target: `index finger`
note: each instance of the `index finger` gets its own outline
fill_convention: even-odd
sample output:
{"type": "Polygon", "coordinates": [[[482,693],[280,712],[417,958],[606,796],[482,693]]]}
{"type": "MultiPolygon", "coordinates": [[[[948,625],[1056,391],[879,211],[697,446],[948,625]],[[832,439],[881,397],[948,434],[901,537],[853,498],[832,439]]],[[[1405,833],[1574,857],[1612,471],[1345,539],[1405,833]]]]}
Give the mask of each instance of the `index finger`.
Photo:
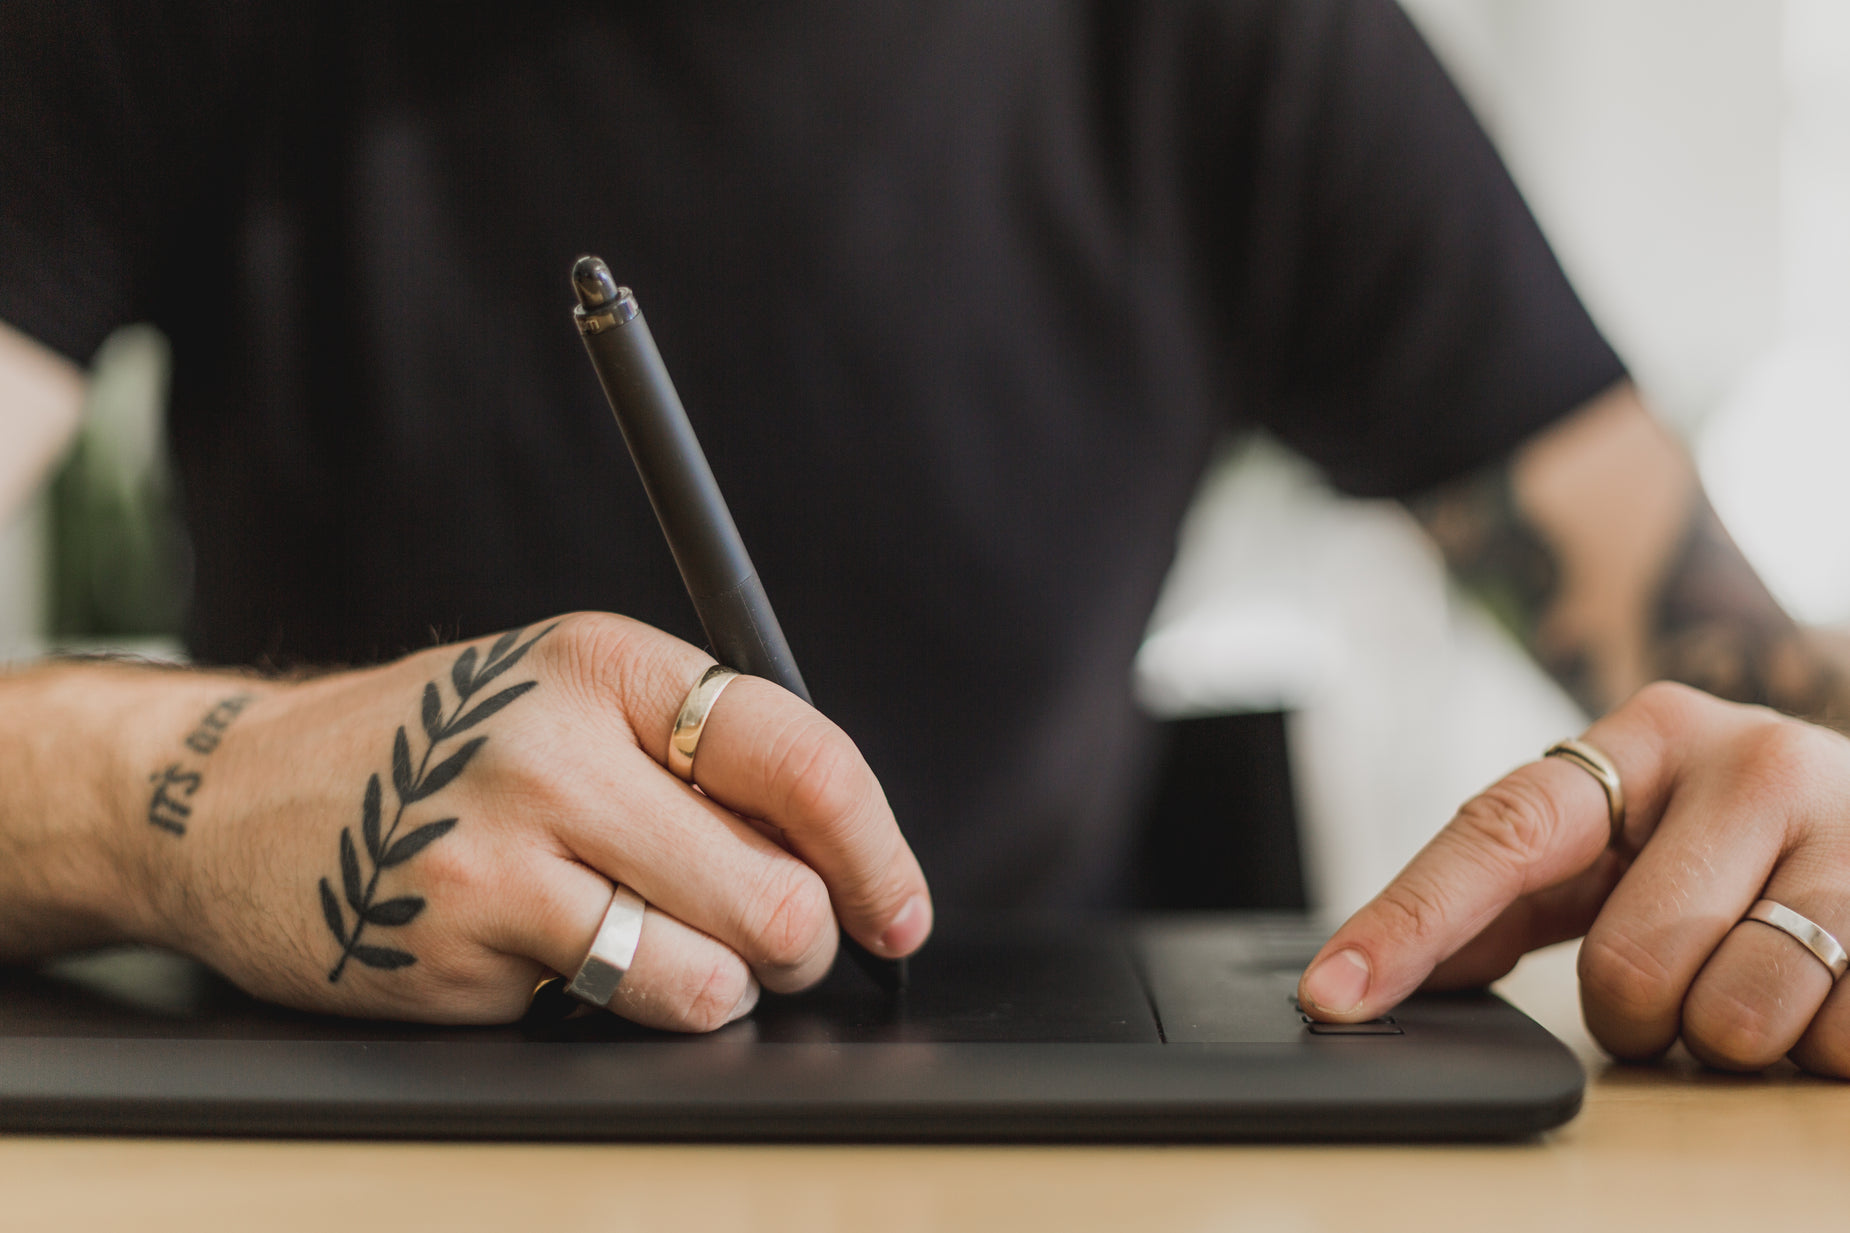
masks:
{"type": "MultiPolygon", "coordinates": [[[[933,913],[923,871],[902,835],[877,779],[847,734],[808,704],[770,681],[743,675],[730,683],[708,713],[693,766],[695,782],[713,801],[775,830],[788,848],[822,877],[839,921],[864,947],[894,959],[915,952],[931,930],[933,913]]],[[[653,758],[665,763],[674,719],[688,691],[713,660],[685,643],[636,625],[626,632],[649,635],[655,663],[628,678],[626,710],[637,740],[653,758]]]]}
{"type": "Polygon", "coordinates": [[[709,715],[694,768],[696,783],[714,800],[777,829],[789,848],[822,876],[843,926],[867,948],[890,958],[916,951],[931,929],[932,911],[924,875],[903,836],[877,778],[845,731],[777,684],[746,675],[733,682],[709,715]]]}
{"type": "MultiPolygon", "coordinates": [[[[1381,1015],[1420,986],[1438,964],[1462,948],[1519,898],[1564,882],[1590,867],[1607,848],[1612,831],[1604,790],[1588,772],[1559,758],[1545,758],[1518,768],[1468,802],[1384,890],[1354,914],[1321,949],[1299,982],[1299,1000],[1309,1014],[1328,1020],[1360,1021],[1381,1015]]],[[[1586,736],[1618,766],[1627,797],[1627,839],[1634,849],[1656,824],[1673,770],[1650,701],[1628,703],[1591,727],[1586,736]]]]}

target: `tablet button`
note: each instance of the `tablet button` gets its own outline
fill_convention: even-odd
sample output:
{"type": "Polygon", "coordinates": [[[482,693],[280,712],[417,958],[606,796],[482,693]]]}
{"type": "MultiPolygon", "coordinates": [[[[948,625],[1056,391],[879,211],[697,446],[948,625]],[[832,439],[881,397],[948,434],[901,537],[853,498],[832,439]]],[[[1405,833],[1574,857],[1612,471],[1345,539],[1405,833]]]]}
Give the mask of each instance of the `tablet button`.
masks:
{"type": "Polygon", "coordinates": [[[1401,1035],[1405,1032],[1393,1016],[1389,1015],[1358,1023],[1327,1023],[1314,1020],[1304,1013],[1294,993],[1288,1000],[1298,1012],[1300,1020],[1312,1034],[1323,1035],[1401,1035]]]}
{"type": "Polygon", "coordinates": [[[1390,1019],[1379,1019],[1358,1023],[1326,1023],[1306,1020],[1307,1029],[1311,1034],[1338,1036],[1373,1036],[1404,1035],[1402,1027],[1390,1019]]]}

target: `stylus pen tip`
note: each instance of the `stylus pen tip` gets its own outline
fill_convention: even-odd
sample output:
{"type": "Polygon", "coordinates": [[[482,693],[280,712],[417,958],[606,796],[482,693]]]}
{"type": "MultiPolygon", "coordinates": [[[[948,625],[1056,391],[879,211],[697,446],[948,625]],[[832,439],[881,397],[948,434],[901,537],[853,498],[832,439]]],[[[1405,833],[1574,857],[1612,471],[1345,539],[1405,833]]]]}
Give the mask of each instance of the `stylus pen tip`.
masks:
{"type": "Polygon", "coordinates": [[[572,271],[572,282],[580,304],[587,312],[603,308],[616,302],[621,293],[607,265],[600,257],[585,255],[577,258],[572,271]]]}

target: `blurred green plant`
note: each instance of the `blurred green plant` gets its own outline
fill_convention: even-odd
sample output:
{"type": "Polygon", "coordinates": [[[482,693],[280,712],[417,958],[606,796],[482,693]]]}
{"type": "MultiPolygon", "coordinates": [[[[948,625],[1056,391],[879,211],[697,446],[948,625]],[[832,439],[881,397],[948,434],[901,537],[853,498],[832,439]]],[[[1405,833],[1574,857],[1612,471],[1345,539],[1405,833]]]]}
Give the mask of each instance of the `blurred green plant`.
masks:
{"type": "Polygon", "coordinates": [[[78,439],[50,488],[48,636],[57,643],[176,637],[181,630],[190,591],[191,553],[179,519],[176,487],[166,448],[164,416],[170,353],[165,337],[151,326],[137,325],[116,332],[98,350],[78,439]]]}

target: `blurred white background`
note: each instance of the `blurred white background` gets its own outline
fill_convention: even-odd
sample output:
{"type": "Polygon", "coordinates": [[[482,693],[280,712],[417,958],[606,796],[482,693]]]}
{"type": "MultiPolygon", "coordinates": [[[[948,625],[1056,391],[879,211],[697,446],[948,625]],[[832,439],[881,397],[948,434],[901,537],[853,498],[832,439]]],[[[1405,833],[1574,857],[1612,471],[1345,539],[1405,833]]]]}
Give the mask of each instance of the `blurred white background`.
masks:
{"type": "MultiPolygon", "coordinates": [[[[1824,0],[1404,0],[1495,138],[1582,295],[1654,406],[1688,438],[1723,516],[1783,601],[1804,620],[1837,623],[1850,618],[1850,521],[1837,507],[1850,475],[1850,3],[1824,0]]],[[[1328,910],[1346,913],[1383,884],[1468,795],[1585,722],[1573,705],[1473,606],[1449,592],[1436,556],[1398,506],[1336,499],[1298,462],[1264,443],[1230,461],[1199,501],[1139,668],[1146,699],[1162,713],[1287,706],[1313,898],[1328,910]]]]}
{"type": "MultiPolygon", "coordinates": [[[[1835,510],[1850,438],[1850,10],[1844,0],[1406,0],[1497,140],[1577,285],[1658,409],[1691,440],[1722,514],[1783,599],[1807,620],[1850,619],[1850,521],[1835,510]]],[[[1151,705],[1166,712],[1289,705],[1314,897],[1332,910],[1352,908],[1388,878],[1466,795],[1583,722],[1572,706],[1482,615],[1449,593],[1435,556],[1397,506],[1337,500],[1297,462],[1264,443],[1232,459],[1201,498],[1139,669],[1151,705]]],[[[46,610],[43,508],[34,507],[0,531],[0,660],[41,646],[46,610]]],[[[151,406],[164,361],[157,342],[131,336],[99,388],[88,426],[131,466],[150,434],[122,424],[151,406]]]]}

